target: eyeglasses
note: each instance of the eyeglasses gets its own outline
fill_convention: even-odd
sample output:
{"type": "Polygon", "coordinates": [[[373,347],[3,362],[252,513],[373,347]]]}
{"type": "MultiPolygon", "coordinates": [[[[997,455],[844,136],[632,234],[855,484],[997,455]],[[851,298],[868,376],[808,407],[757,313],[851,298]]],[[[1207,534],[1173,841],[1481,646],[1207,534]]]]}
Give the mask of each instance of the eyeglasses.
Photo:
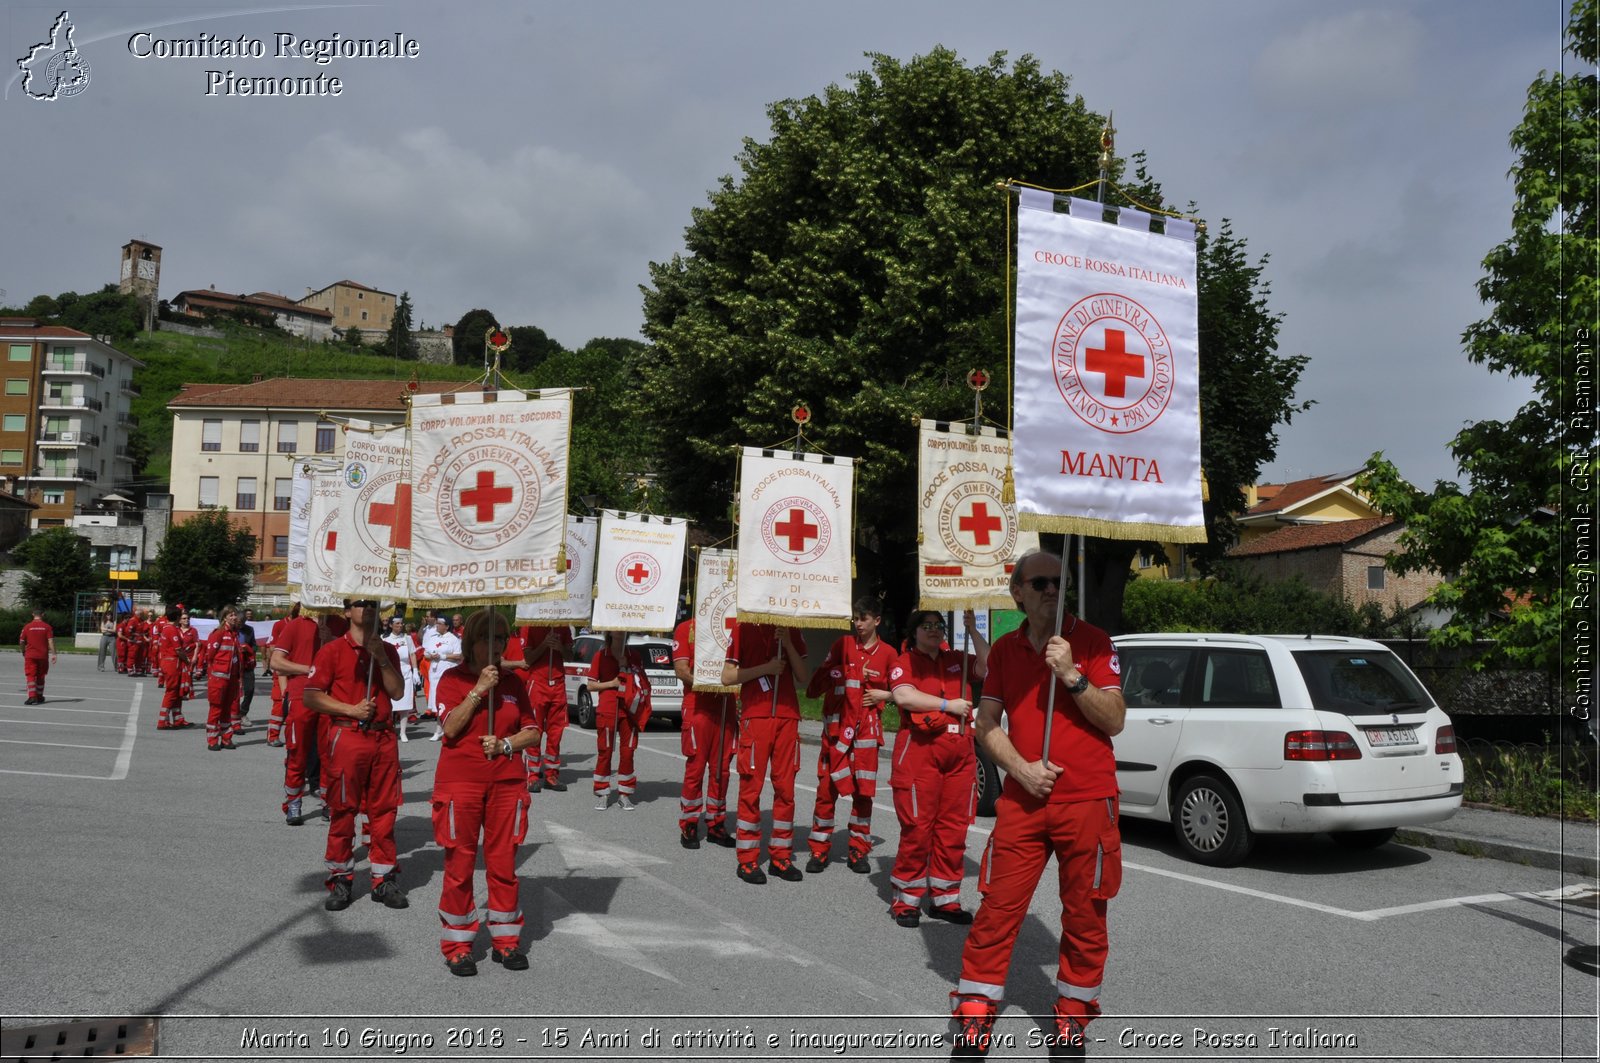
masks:
{"type": "Polygon", "coordinates": [[[944,631],[946,626],[942,620],[926,621],[918,625],[920,630],[933,631],[944,631]]]}
{"type": "Polygon", "coordinates": [[[1042,593],[1048,588],[1059,590],[1062,581],[1059,576],[1048,577],[1044,576],[1037,576],[1023,581],[1028,586],[1036,592],[1042,593]]]}

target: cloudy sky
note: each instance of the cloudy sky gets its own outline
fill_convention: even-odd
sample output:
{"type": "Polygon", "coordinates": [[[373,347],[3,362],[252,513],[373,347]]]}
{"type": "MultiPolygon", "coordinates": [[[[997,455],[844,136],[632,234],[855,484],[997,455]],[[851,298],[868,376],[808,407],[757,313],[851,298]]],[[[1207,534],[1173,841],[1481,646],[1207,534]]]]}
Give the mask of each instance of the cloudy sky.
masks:
{"type": "Polygon", "coordinates": [[[743,137],[767,138],[766,104],[813,94],[865,67],[867,51],[905,59],[944,44],[973,64],[1000,50],[1066,73],[1091,110],[1115,112],[1119,154],[1143,148],[1173,201],[1194,201],[1207,220],[1230,219],[1255,254],[1270,254],[1271,307],[1285,316],[1280,352],[1310,355],[1300,394],[1318,405],[1287,428],[1267,478],[1282,480],[1354,468],[1380,448],[1419,486],[1457,475],[1445,444],[1465,422],[1509,415],[1527,396],[1526,388],[1467,363],[1458,337],[1482,312],[1474,289],[1484,254],[1510,231],[1509,137],[1534,76],[1560,65],[1561,0],[1283,0],[961,3],[710,0],[417,0],[293,5],[79,0],[68,11],[91,80],[77,95],[46,102],[27,98],[15,61],[48,36],[62,1],[9,0],[0,16],[7,65],[0,119],[11,161],[0,196],[0,284],[6,304],[115,281],[121,244],[138,237],[163,246],[162,296],[192,287],[301,294],[344,277],[412,297],[425,324],[444,324],[481,305],[509,324],[536,324],[570,347],[596,336],[637,336],[646,264],[678,252],[690,213],[732,164],[743,137]],[[303,39],[405,36],[420,54],[406,60],[273,58],[280,33],[303,39]],[[344,82],[339,97],[287,99],[208,95],[209,70],[246,77],[328,75],[344,82]],[[204,37],[262,42],[265,58],[187,58],[134,55],[204,37]]]}

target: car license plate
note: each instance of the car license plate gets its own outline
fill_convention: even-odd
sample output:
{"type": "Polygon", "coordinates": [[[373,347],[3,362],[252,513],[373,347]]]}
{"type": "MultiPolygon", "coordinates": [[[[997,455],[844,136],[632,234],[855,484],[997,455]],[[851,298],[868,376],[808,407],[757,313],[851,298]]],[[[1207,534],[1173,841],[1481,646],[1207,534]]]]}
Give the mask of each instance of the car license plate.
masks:
{"type": "Polygon", "coordinates": [[[675,677],[670,679],[652,679],[652,690],[660,692],[664,694],[676,694],[681,693],[681,681],[675,677]]]}
{"type": "Polygon", "coordinates": [[[1394,728],[1366,728],[1365,732],[1371,745],[1375,748],[1417,744],[1417,733],[1415,727],[1396,727],[1394,728]]]}

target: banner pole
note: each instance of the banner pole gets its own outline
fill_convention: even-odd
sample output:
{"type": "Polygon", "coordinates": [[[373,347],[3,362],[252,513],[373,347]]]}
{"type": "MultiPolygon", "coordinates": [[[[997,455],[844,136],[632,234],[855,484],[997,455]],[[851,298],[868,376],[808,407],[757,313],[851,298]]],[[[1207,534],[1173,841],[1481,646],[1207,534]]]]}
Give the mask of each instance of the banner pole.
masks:
{"type": "MultiPolygon", "coordinates": [[[[1049,691],[1048,692],[1041,758],[1041,763],[1048,765],[1051,735],[1056,695],[1060,682],[1051,670],[1049,691]]],[[[1059,581],[1062,586],[1058,588],[1057,603],[1053,626],[1050,632],[1050,637],[1054,637],[1060,633],[1064,618],[1065,594],[1060,592],[1064,589],[1068,568],[1065,550],[1063,550],[1059,575],[1059,581]]]]}

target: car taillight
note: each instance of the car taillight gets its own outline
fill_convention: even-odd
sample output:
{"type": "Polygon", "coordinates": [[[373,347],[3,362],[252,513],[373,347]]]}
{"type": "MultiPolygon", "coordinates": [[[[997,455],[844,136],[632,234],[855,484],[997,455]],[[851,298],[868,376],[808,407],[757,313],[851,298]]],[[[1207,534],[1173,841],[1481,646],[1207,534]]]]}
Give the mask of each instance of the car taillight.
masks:
{"type": "Polygon", "coordinates": [[[1361,759],[1362,754],[1353,737],[1347,733],[1330,731],[1305,730],[1286,733],[1284,744],[1284,759],[1288,761],[1329,761],[1361,759]]]}
{"type": "Polygon", "coordinates": [[[1445,725],[1440,727],[1436,735],[1435,754],[1451,754],[1457,752],[1457,747],[1455,734],[1452,725],[1445,725]]]}

